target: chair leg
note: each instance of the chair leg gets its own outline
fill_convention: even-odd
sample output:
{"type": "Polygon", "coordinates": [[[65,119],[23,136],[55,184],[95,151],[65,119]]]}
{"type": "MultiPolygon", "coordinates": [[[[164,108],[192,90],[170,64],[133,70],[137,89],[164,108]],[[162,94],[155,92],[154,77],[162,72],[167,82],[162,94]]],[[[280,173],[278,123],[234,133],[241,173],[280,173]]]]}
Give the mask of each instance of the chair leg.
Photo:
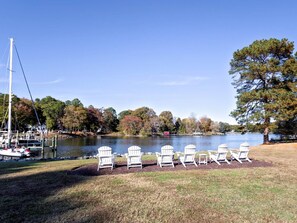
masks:
{"type": "Polygon", "coordinates": [[[234,157],[238,162],[242,164],[242,161],[238,158],[234,157]]]}
{"type": "Polygon", "coordinates": [[[213,161],[217,163],[219,165],[221,165],[217,160],[213,159],[213,161]]]}

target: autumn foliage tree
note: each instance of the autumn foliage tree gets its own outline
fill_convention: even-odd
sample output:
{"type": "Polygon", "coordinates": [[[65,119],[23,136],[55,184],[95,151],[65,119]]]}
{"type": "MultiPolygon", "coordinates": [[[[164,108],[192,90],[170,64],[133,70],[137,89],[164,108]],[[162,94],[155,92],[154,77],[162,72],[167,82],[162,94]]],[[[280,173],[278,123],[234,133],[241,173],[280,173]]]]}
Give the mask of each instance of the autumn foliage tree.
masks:
{"type": "Polygon", "coordinates": [[[297,76],[297,66],[296,55],[293,56],[294,44],[286,39],[279,40],[277,39],[255,41],[250,45],[234,52],[230,65],[231,65],[230,74],[233,78],[233,84],[237,91],[237,108],[231,114],[239,123],[243,125],[248,123],[261,125],[264,133],[263,142],[266,143],[269,141],[269,135],[272,125],[271,121],[284,121],[292,119],[297,113],[297,89],[296,84],[297,76]]]}
{"type": "Polygon", "coordinates": [[[96,108],[92,106],[89,106],[87,109],[87,123],[86,125],[87,129],[88,129],[93,132],[101,132],[103,125],[103,114],[101,109],[96,108]]]}
{"type": "Polygon", "coordinates": [[[127,115],[122,118],[119,125],[120,132],[121,131],[127,135],[137,135],[139,134],[141,129],[142,129],[143,122],[142,121],[139,117],[131,115],[127,115]]]}
{"type": "MultiPolygon", "coordinates": [[[[36,99],[34,103],[41,124],[46,126],[47,130],[66,130],[73,131],[86,130],[95,133],[102,134],[111,133],[116,131],[120,131],[126,135],[137,135],[148,136],[160,134],[167,130],[172,134],[191,134],[196,131],[200,131],[201,123],[192,115],[188,118],[182,120],[179,118],[173,118],[171,111],[163,111],[158,117],[154,110],[148,107],[141,107],[134,110],[125,110],[117,114],[114,108],[96,108],[91,105],[87,108],[83,106],[82,102],[77,98],[63,102],[52,97],[48,96],[41,99],[36,99]]],[[[26,130],[31,127],[37,127],[37,119],[31,101],[27,99],[13,96],[13,121],[12,125],[14,130],[26,130]]],[[[2,129],[5,131],[7,120],[8,95],[0,94],[0,120],[2,123],[2,129]]],[[[216,123],[213,122],[208,131],[218,132],[216,123]]]]}
{"type": "Polygon", "coordinates": [[[204,133],[210,132],[212,130],[211,126],[212,124],[212,120],[206,116],[204,116],[199,119],[199,124],[200,130],[204,133]]]}
{"type": "Polygon", "coordinates": [[[78,106],[70,105],[65,107],[65,113],[62,119],[63,126],[67,129],[72,131],[81,130],[84,128],[87,120],[87,111],[84,107],[78,106]]]}
{"type": "Polygon", "coordinates": [[[16,126],[18,130],[23,131],[27,129],[28,125],[32,125],[30,126],[37,125],[38,123],[33,107],[32,102],[33,101],[23,98],[22,98],[13,106],[13,110],[15,114],[15,120],[16,126]]]}
{"type": "Polygon", "coordinates": [[[182,119],[179,129],[178,133],[183,134],[191,134],[198,130],[198,124],[196,118],[195,119],[192,115],[192,117],[182,119]]]}

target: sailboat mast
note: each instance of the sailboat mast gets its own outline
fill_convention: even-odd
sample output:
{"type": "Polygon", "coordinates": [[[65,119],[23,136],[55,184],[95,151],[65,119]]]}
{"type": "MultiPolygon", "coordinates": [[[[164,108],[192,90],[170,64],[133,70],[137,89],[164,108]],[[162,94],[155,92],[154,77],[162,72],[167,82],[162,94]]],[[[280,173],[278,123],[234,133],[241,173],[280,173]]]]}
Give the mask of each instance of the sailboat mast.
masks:
{"type": "Polygon", "coordinates": [[[10,38],[10,52],[9,75],[9,99],[8,122],[8,147],[10,147],[11,143],[11,128],[12,106],[12,72],[13,72],[12,68],[12,64],[13,48],[13,38],[10,38]]]}

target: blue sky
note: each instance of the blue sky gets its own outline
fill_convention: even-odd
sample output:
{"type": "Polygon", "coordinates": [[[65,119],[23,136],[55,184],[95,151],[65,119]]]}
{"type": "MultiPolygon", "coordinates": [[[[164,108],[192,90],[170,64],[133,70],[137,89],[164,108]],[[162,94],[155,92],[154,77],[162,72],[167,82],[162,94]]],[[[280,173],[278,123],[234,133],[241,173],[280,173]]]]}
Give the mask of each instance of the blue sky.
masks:
{"type": "MultiPolygon", "coordinates": [[[[149,1],[113,0],[98,1],[84,0],[33,0],[9,0],[0,2],[0,92],[7,92],[8,87],[5,66],[7,59],[6,52],[9,42],[8,38],[13,37],[21,57],[31,89],[34,98],[42,98],[49,95],[63,101],[79,98],[85,106],[92,105],[96,107],[114,107],[117,112],[127,109],[133,109],[143,106],[152,107],[158,114],[162,111],[171,110],[174,116],[184,118],[194,113],[197,118],[206,115],[214,120],[236,123],[229,115],[235,107],[235,90],[231,84],[231,78],[228,72],[233,52],[246,46],[259,39],[276,38],[286,38],[296,42],[297,33],[296,24],[297,1],[269,1],[207,0],[203,1],[195,0],[153,0],[149,1]]],[[[14,92],[17,96],[29,98],[21,73],[15,57],[14,92]]]]}

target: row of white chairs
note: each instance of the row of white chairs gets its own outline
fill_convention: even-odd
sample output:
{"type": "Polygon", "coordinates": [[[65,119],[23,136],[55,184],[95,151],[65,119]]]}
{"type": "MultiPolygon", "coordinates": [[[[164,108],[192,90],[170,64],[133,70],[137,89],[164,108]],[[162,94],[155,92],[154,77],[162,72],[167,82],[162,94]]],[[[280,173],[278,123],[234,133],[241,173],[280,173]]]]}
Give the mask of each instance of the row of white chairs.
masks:
{"type": "MultiPolygon", "coordinates": [[[[208,154],[210,162],[215,161],[219,166],[221,162],[231,163],[227,159],[228,152],[230,152],[231,160],[236,160],[241,163],[244,161],[252,162],[248,157],[249,149],[249,143],[243,143],[238,150],[228,150],[228,145],[224,144],[219,145],[217,151],[208,151],[208,154]]],[[[107,146],[103,146],[98,149],[98,166],[97,170],[99,171],[100,168],[105,168],[107,167],[113,169],[115,164],[115,156],[112,152],[112,148],[107,146]]],[[[173,163],[174,155],[174,147],[170,145],[166,145],[161,148],[161,152],[156,152],[157,164],[161,167],[166,166],[170,166],[174,167],[174,161],[173,163]]],[[[143,154],[139,146],[132,146],[128,148],[128,153],[124,154],[127,160],[127,170],[131,167],[138,167],[142,168],[142,158],[143,154]]],[[[195,159],[197,151],[196,150],[196,146],[192,144],[185,146],[183,153],[177,153],[180,161],[185,168],[187,164],[192,164],[197,166],[195,159]]],[[[207,165],[207,157],[205,163],[207,165]]]]}
{"type": "Polygon", "coordinates": [[[236,160],[240,163],[242,163],[244,161],[253,162],[248,158],[249,148],[249,144],[245,142],[240,145],[239,149],[228,149],[228,147],[226,144],[222,144],[218,146],[218,150],[216,151],[208,151],[210,162],[214,161],[215,162],[219,165],[222,165],[219,163],[223,162],[226,162],[227,164],[231,164],[230,163],[227,159],[228,152],[230,152],[231,160],[236,160]]]}

